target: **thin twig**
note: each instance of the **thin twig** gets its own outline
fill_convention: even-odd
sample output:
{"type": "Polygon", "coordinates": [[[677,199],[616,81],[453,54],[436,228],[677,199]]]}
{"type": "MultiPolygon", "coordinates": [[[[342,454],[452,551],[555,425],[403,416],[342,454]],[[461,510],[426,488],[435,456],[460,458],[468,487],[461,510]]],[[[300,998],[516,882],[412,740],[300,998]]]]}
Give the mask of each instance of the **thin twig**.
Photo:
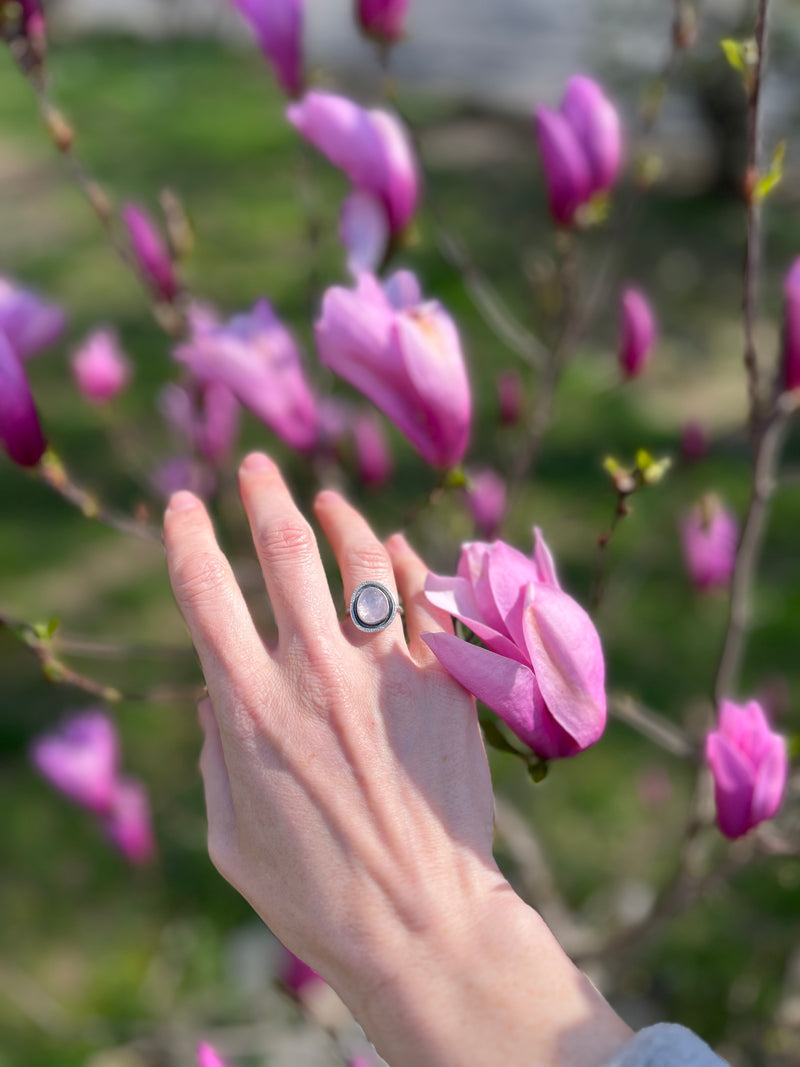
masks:
{"type": "Polygon", "coordinates": [[[84,516],[94,519],[123,533],[130,534],[152,543],[161,543],[161,534],[159,529],[139,520],[118,513],[106,507],[91,493],[71,480],[59,458],[49,450],[43,457],[40,463],[33,471],[42,481],[67,501],[79,509],[84,516]]]}
{"type": "Polygon", "coordinates": [[[769,6],[769,0],[759,0],[755,39],[756,43],[756,58],[748,93],[747,126],[747,165],[745,187],[747,206],[743,298],[744,362],[748,390],[751,434],[756,434],[760,400],[759,364],[755,336],[762,239],[760,198],[754,194],[759,171],[761,110],[760,105],[765,56],[769,6]]]}
{"type": "Polygon", "coordinates": [[[763,539],[771,501],[777,484],[776,473],[788,420],[797,407],[798,401],[794,394],[788,393],[778,398],[772,415],[760,434],[753,463],[753,477],[750,499],[738,548],[732,579],[728,622],[714,683],[715,702],[732,694],[739,673],[749,619],[752,589],[760,558],[763,539]]]}
{"type": "Polygon", "coordinates": [[[692,759],[697,757],[697,747],[680,727],[663,716],[626,694],[610,694],[609,699],[609,710],[619,721],[623,722],[668,752],[678,757],[692,759]]]}

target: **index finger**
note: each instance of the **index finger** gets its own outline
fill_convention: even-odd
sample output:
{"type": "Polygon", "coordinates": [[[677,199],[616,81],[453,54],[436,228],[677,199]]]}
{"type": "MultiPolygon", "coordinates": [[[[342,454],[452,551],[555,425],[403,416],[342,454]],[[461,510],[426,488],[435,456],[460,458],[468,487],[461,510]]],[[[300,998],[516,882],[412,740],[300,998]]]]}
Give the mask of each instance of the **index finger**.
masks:
{"type": "Polygon", "coordinates": [[[263,685],[264,673],[271,665],[271,660],[257,632],[244,599],[228,562],[217,543],[209,516],[200,500],[186,490],[173,494],[164,518],[164,538],[171,586],[199,656],[211,699],[218,710],[229,707],[236,684],[248,688],[257,682],[263,685]]]}

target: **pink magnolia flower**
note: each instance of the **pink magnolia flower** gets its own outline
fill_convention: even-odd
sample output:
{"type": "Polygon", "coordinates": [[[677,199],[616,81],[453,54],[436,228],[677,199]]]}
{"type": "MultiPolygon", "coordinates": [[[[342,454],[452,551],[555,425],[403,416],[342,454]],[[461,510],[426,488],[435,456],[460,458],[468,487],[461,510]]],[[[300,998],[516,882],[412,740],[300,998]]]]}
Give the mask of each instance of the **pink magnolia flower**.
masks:
{"type": "Polygon", "coordinates": [[[19,0],[22,16],[22,30],[37,56],[43,58],[46,48],[46,29],[44,15],[39,0],[19,0]]]}
{"type": "Polygon", "coordinates": [[[127,227],[133,252],[143,276],[157,297],[167,302],[172,302],[179,292],[179,282],[170,252],[156,225],[145,211],[136,205],[128,204],[123,209],[122,216],[127,227]]]}
{"type": "Polygon", "coordinates": [[[302,42],[303,28],[304,0],[232,0],[233,4],[250,25],[258,41],[260,48],[272,67],[279,84],[288,95],[294,97],[301,94],[304,82],[302,42]]]}
{"type": "Polygon", "coordinates": [[[624,376],[629,380],[643,371],[651,356],[657,333],[655,317],[651,306],[643,292],[637,288],[629,287],[622,292],[619,357],[619,364],[624,376]]]}
{"type": "Polygon", "coordinates": [[[71,363],[73,374],[79,389],[91,402],[103,403],[118,395],[127,385],[131,376],[131,363],[123,351],[114,332],[106,329],[98,329],[91,333],[73,356],[71,363]]]}
{"type": "Polygon", "coordinates": [[[393,460],[380,418],[375,412],[364,412],[356,416],[352,425],[358,471],[363,483],[370,488],[379,488],[387,482],[393,471],[393,460]]]}
{"type": "Polygon", "coordinates": [[[708,441],[705,429],[697,420],[688,420],[684,427],[681,438],[681,451],[684,458],[689,462],[697,462],[706,456],[708,449],[708,441]]]}
{"type": "Polygon", "coordinates": [[[480,536],[490,540],[495,537],[501,525],[506,512],[507,502],[506,482],[493,470],[486,468],[470,476],[471,484],[467,490],[467,504],[480,536]]]}
{"type": "Polygon", "coordinates": [[[7,278],[0,276],[0,333],[4,334],[20,358],[25,360],[56,341],[62,333],[65,323],[65,315],[61,309],[44,301],[35,293],[19,286],[7,278]]]}
{"type": "Polygon", "coordinates": [[[467,447],[471,413],[470,391],[457,331],[451,318],[437,303],[422,303],[418,282],[410,272],[400,272],[382,285],[374,276],[362,274],[354,291],[333,286],[325,293],[321,315],[314,327],[320,361],[372,400],[400,429],[427,462],[437,467],[451,467],[459,463],[467,447]]]}
{"type": "Polygon", "coordinates": [[[227,1067],[225,1062],[211,1045],[202,1041],[197,1048],[197,1067],[227,1067]]]}
{"type": "Polygon", "coordinates": [[[708,495],[684,517],[680,529],[684,559],[688,573],[694,585],[701,591],[726,587],[730,582],[735,564],[739,529],[736,517],[714,495],[708,495]]]}
{"type": "Polygon", "coordinates": [[[288,992],[297,997],[301,997],[311,989],[324,982],[320,975],[312,968],[288,949],[281,945],[281,951],[277,969],[278,979],[288,992]]]}
{"type": "Polygon", "coordinates": [[[149,481],[156,493],[166,501],[177,491],[187,489],[203,499],[211,498],[217,487],[217,479],[213,471],[188,456],[173,456],[161,463],[150,474],[149,481]]]}
{"type": "Polygon", "coordinates": [[[512,425],[519,421],[524,405],[524,389],[520,375],[515,371],[506,371],[497,379],[497,389],[500,419],[505,425],[512,425]]]}
{"type": "Polygon", "coordinates": [[[596,194],[606,192],[615,181],[621,164],[622,138],[618,113],[598,84],[588,77],[577,75],[568,82],[560,109],[556,111],[543,106],[536,109],[535,124],[545,175],[551,214],[560,225],[572,225],[577,210],[596,194]]]}
{"type": "Polygon", "coordinates": [[[12,461],[24,467],[37,465],[46,449],[46,445],[28,380],[21,360],[4,333],[0,330],[0,442],[12,461]]]}
{"type": "Polygon", "coordinates": [[[785,279],[784,284],[783,363],[783,388],[788,391],[800,388],[800,257],[793,264],[785,279]]]}
{"type": "Polygon", "coordinates": [[[37,770],[57,789],[75,802],[95,812],[104,813],[110,810],[115,792],[119,748],[116,730],[108,716],[101,711],[92,709],[67,719],[58,729],[43,735],[34,741],[31,752],[32,761],[37,770]]]}
{"type": "Polygon", "coordinates": [[[388,219],[382,201],[371,192],[355,189],[344,201],[340,216],[339,232],[341,240],[348,254],[347,265],[351,273],[357,278],[360,273],[377,271],[384,257],[389,244],[390,235],[388,219]]]}
{"type": "Polygon", "coordinates": [[[280,321],[266,299],[260,299],[250,312],[236,316],[223,326],[204,325],[195,330],[189,342],[176,347],[174,358],[188,367],[199,381],[221,383],[229,389],[240,403],[250,410],[290,446],[304,450],[315,446],[318,432],[317,403],[303,372],[299,351],[289,331],[280,321]]]}
{"type": "Polygon", "coordinates": [[[387,43],[395,42],[404,35],[404,24],[410,0],[357,0],[357,16],[359,23],[365,34],[387,43]]]}
{"type": "Polygon", "coordinates": [[[463,545],[456,577],[427,576],[426,594],[431,603],[459,619],[487,646],[482,648],[445,633],[427,633],[422,636],[447,671],[470,692],[497,713],[521,740],[544,760],[572,756],[598,741],[606,722],[603,655],[598,633],[586,612],[561,589],[550,553],[537,527],[533,554],[530,558],[501,541],[490,544],[476,542],[463,545]]]}
{"type": "Polygon", "coordinates": [[[215,381],[201,382],[184,386],[171,382],[162,391],[160,398],[160,408],[168,422],[184,437],[191,448],[213,465],[222,465],[229,456],[238,437],[240,418],[240,405],[233,393],[225,384],[215,381]]]}
{"type": "Polygon", "coordinates": [[[788,772],[788,757],[785,739],[771,730],[761,706],[754,700],[742,706],[723,699],[718,712],[718,728],[707,736],[705,754],[714,780],[717,820],[721,833],[732,839],[738,838],[763,821],[775,815],[783,798],[788,772]]]}
{"type": "Polygon", "coordinates": [[[104,815],[104,826],[111,840],[130,862],[139,865],[149,862],[155,857],[155,841],[151,823],[150,810],[146,790],[140,782],[132,779],[121,779],[116,782],[109,808],[104,815]]]}
{"type": "Polygon", "coordinates": [[[287,117],[303,136],[329,159],[332,164],[342,170],[357,189],[373,194],[383,205],[391,234],[397,234],[407,226],[413,215],[418,200],[419,180],[416,161],[408,136],[397,118],[384,110],[366,110],[345,97],[318,91],[310,91],[299,101],[290,105],[287,110],[287,117]]]}

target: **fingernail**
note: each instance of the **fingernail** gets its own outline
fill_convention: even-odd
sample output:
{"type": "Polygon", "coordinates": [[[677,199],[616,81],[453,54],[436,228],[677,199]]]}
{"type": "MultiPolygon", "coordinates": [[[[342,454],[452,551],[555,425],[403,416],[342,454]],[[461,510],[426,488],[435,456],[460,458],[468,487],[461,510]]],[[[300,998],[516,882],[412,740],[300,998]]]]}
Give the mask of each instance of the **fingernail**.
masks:
{"type": "Polygon", "coordinates": [[[256,472],[275,469],[275,464],[271,459],[263,453],[259,452],[252,452],[243,461],[240,469],[249,472],[256,472]]]}
{"type": "Polygon", "coordinates": [[[197,507],[199,503],[198,497],[186,490],[181,490],[171,495],[168,506],[168,510],[173,512],[184,511],[197,507]]]}

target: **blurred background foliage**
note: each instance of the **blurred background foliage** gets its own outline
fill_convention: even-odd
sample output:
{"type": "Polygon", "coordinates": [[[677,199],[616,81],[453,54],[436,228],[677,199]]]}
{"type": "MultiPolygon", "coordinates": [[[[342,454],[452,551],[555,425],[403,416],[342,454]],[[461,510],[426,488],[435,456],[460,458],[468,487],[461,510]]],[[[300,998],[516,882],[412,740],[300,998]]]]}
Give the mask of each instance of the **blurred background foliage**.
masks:
{"type": "MultiPolygon", "coordinates": [[[[132,647],[119,658],[70,658],[72,665],[134,696],[114,707],[128,770],[147,781],[153,804],[160,859],[151,868],[132,870],[99,837],[89,819],[37,779],[26,758],[31,738],[67,712],[97,703],[77,689],[47,685],[31,655],[0,630],[0,871],[0,1067],[142,1067],[191,1063],[197,1037],[210,1034],[243,1065],[317,1061],[286,1050],[285,1034],[303,1027],[299,1014],[272,990],[263,939],[246,904],[216,875],[207,858],[194,705],[163,690],[201,684],[186,632],[170,597],[161,550],[87,521],[25,472],[0,462],[0,610],[32,622],[58,616],[65,633],[132,647]]],[[[581,240],[581,268],[591,280],[611,239],[623,245],[624,262],[560,387],[538,469],[515,496],[505,537],[527,550],[535,522],[555,549],[565,587],[586,605],[594,582],[597,537],[610,523],[615,499],[601,462],[609,452],[626,461],[641,446],[676,459],[664,483],[642,495],[610,544],[608,588],[598,614],[612,691],[631,694],[696,735],[704,720],[727,614],[725,595],[697,597],[683,573],[677,534],[678,516],[705,490],[717,490],[741,515],[749,483],[739,317],[744,211],[736,192],[721,175],[689,193],[664,184],[639,201],[623,233],[619,221],[634,190],[621,186],[609,224],[581,240]],[[621,387],[615,370],[618,281],[634,280],[652,295],[662,329],[658,353],[643,379],[621,387]],[[690,417],[712,434],[711,454],[695,466],[680,461],[679,435],[690,417]]],[[[310,327],[322,288],[345,278],[336,222],[345,180],[305,148],[282,117],[283,104],[258,56],[237,54],[216,43],[104,38],[55,46],[48,61],[56,100],[76,126],[76,152],[117,200],[140,200],[155,210],[158,189],[168,185],[182,196],[196,230],[196,251],[185,267],[189,289],[230,314],[265,294],[297,333],[317,384],[347,394],[316,367],[310,327]]],[[[0,271],[40,290],[70,313],[66,338],[28,366],[50,441],[76,477],[120,508],[159,518],[161,503],[148,485],[149,472],[170,443],[153,401],[160,385],[176,377],[168,340],[152,320],[144,294],[117,259],[41,126],[33,96],[5,53],[0,56],[0,271]],[[72,381],[66,357],[89,328],[112,322],[135,361],[136,376],[112,423],[84,404],[72,381]]],[[[436,215],[468,248],[521,319],[545,337],[555,250],[535,147],[527,124],[450,100],[404,93],[401,102],[419,140],[428,186],[415,244],[400,256],[457,318],[465,340],[477,409],[471,459],[507,473],[524,438],[524,427],[499,427],[495,387],[498,372],[526,368],[488,329],[465,293],[462,278],[437,250],[436,215]]],[[[760,858],[730,879],[724,876],[728,844],[716,844],[721,875],[701,899],[615,958],[596,961],[590,972],[635,1026],[666,1018],[693,1026],[738,1064],[774,1062],[789,1046],[774,1017],[789,995],[800,904],[800,857],[760,858]]],[[[674,869],[693,781],[693,769],[614,721],[601,743],[578,759],[558,763],[536,787],[510,757],[491,756],[496,786],[536,826],[565,899],[581,917],[632,915],[674,869]]],[[[798,730],[799,503],[795,484],[775,496],[739,695],[766,694],[780,729],[798,730]]],[[[461,540],[474,536],[463,502],[455,492],[414,518],[435,477],[391,429],[397,468],[389,487],[372,494],[345,472],[345,486],[383,535],[403,526],[435,570],[452,571],[461,540]]],[[[778,356],[782,275],[800,247],[796,191],[788,182],[767,210],[759,340],[766,359],[778,356]]],[[[283,460],[299,500],[306,506],[326,472],[312,471],[248,416],[241,448],[262,446],[283,460]]],[[[253,571],[233,483],[224,486],[216,511],[226,547],[253,571]]],[[[792,434],[783,466],[798,469],[800,443],[792,434]]],[[[265,615],[255,581],[249,591],[257,615],[265,615]]]]}

